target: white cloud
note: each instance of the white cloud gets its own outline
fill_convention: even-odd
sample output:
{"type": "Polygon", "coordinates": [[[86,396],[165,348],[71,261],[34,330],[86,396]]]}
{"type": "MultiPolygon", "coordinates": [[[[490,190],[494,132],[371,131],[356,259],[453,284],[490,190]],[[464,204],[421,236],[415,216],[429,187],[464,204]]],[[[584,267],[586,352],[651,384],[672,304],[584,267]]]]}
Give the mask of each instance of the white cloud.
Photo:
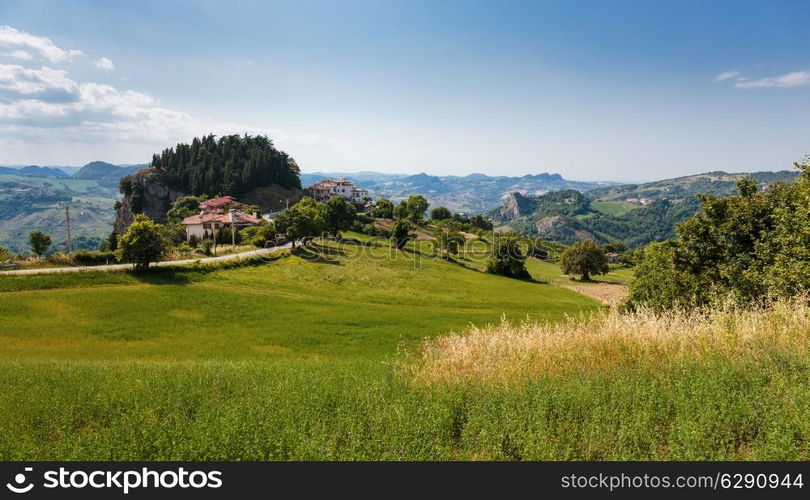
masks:
{"type": "Polygon", "coordinates": [[[716,82],[717,81],[724,81],[730,79],[735,78],[740,76],[740,73],[736,71],[727,71],[719,74],[715,77],[716,82]]]}
{"type": "Polygon", "coordinates": [[[79,50],[63,49],[55,45],[49,38],[34,35],[19,31],[9,26],[0,26],[0,56],[9,57],[20,60],[43,60],[54,63],[69,61],[83,53],[79,50]]]}
{"type": "Polygon", "coordinates": [[[778,76],[759,79],[755,80],[739,79],[734,85],[734,87],[743,89],[756,88],[786,88],[810,85],[810,71],[797,71],[778,76]]]}
{"type": "Polygon", "coordinates": [[[115,69],[113,62],[109,59],[105,57],[101,57],[101,58],[95,61],[95,67],[104,71],[111,71],[115,69]]]}
{"type": "Polygon", "coordinates": [[[79,88],[75,81],[68,78],[66,71],[42,66],[40,69],[26,68],[19,65],[12,65],[0,64],[0,102],[12,102],[22,99],[33,99],[45,102],[68,102],[75,101],[79,94],[79,88]]]}
{"type": "MultiPolygon", "coordinates": [[[[58,156],[64,152],[77,161],[87,161],[88,151],[103,151],[111,160],[117,157],[119,161],[148,161],[151,154],[175,143],[208,133],[219,135],[248,133],[267,135],[279,142],[278,146],[291,145],[306,148],[340,148],[339,142],[311,133],[292,133],[264,127],[254,127],[243,124],[216,122],[195,118],[182,111],[165,106],[154,97],[144,92],[117,88],[111,85],[73,80],[67,70],[54,68],[34,61],[64,62],[82,53],[78,51],[66,51],[55,46],[49,39],[22,33],[8,26],[0,26],[0,54],[16,58],[20,64],[0,64],[0,162],[33,162],[46,155],[57,156],[57,163],[71,160],[58,156]]],[[[103,57],[95,61],[96,68],[108,71],[115,69],[112,61],[103,57]]]]}

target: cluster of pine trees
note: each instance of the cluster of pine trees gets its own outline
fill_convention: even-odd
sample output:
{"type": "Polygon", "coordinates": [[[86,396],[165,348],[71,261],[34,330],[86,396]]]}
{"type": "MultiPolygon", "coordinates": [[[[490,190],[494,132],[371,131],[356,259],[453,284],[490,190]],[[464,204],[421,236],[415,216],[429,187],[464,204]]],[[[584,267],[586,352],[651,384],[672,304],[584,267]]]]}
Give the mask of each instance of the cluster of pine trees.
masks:
{"type": "Polygon", "coordinates": [[[190,144],[181,143],[153,156],[152,166],[162,171],[164,182],[170,187],[193,195],[208,194],[215,195],[220,193],[238,196],[253,188],[273,184],[286,188],[300,188],[300,170],[293,158],[275,148],[271,140],[265,136],[250,136],[246,134],[222,136],[218,139],[213,135],[193,139],[190,144]]]}

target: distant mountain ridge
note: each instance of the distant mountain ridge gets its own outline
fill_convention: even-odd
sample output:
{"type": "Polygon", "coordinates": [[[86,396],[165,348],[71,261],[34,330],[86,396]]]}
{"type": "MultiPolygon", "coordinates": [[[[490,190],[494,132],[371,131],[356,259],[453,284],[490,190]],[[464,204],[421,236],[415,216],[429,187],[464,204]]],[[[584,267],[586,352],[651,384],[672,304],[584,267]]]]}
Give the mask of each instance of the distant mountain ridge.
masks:
{"type": "Polygon", "coordinates": [[[73,176],[74,179],[88,180],[95,180],[101,185],[112,187],[116,186],[121,178],[132,174],[143,168],[147,167],[147,164],[120,166],[101,161],[94,161],[85,165],[77,172],[73,176]]]}
{"type": "Polygon", "coordinates": [[[52,167],[43,167],[35,165],[30,165],[19,168],[0,166],[0,175],[19,175],[33,177],[69,178],[70,178],[70,175],[58,168],[52,167]]]}
{"type": "Polygon", "coordinates": [[[94,161],[82,166],[40,166],[36,165],[22,166],[0,166],[0,175],[18,175],[32,177],[54,178],[65,179],[71,178],[83,180],[96,180],[101,185],[112,187],[116,186],[120,178],[131,174],[149,165],[147,164],[129,164],[117,165],[101,161],[94,161]]]}
{"type": "Polygon", "coordinates": [[[510,193],[502,206],[489,212],[495,222],[522,233],[568,244],[583,239],[591,239],[600,242],[621,242],[631,248],[642,246],[650,242],[673,237],[676,224],[695,214],[699,207],[698,193],[711,193],[720,197],[735,193],[735,180],[748,176],[752,177],[762,190],[777,182],[793,182],[799,173],[795,171],[732,173],[717,171],[641,184],[630,184],[601,187],[584,192],[565,190],[534,196],[525,196],[520,193],[510,193]]]}
{"type": "Polygon", "coordinates": [[[559,173],[548,173],[528,174],[520,177],[494,176],[478,173],[473,173],[466,176],[437,176],[424,173],[414,174],[390,174],[369,172],[357,173],[310,173],[301,175],[302,185],[306,187],[326,177],[346,177],[359,186],[369,190],[373,197],[385,197],[395,201],[404,199],[413,194],[421,194],[427,198],[433,207],[444,206],[454,211],[463,212],[481,212],[490,210],[500,205],[510,193],[517,192],[527,195],[537,195],[552,191],[571,189],[582,191],[617,185],[613,182],[590,182],[565,180],[559,173]]]}

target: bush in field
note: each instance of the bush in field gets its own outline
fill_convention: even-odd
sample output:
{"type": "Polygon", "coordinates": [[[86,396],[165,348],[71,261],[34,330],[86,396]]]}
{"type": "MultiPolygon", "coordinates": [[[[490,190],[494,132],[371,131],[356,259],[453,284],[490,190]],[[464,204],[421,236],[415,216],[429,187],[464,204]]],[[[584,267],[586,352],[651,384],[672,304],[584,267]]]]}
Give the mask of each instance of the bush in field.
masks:
{"type": "Polygon", "coordinates": [[[275,220],[276,230],[280,233],[282,233],[292,242],[293,248],[298,240],[303,238],[320,236],[325,228],[325,223],[323,215],[323,204],[317,202],[309,197],[304,197],[295,205],[278,215],[275,220]]]}
{"type": "Polygon", "coordinates": [[[202,251],[204,255],[208,256],[212,255],[213,247],[214,247],[214,243],[213,239],[209,238],[204,238],[201,242],[199,246],[200,250],[202,251]]]}
{"type": "Polygon", "coordinates": [[[181,197],[171,203],[170,207],[166,214],[169,223],[180,223],[184,218],[201,213],[200,212],[199,204],[207,199],[207,195],[202,195],[198,196],[187,196],[181,197]]]}
{"type": "Polygon", "coordinates": [[[604,249],[591,240],[584,240],[578,242],[564,252],[563,253],[560,260],[560,266],[564,274],[579,274],[582,281],[590,281],[591,275],[606,274],[609,269],[604,249]]]}
{"type": "Polygon", "coordinates": [[[133,263],[138,271],[148,269],[150,263],[159,261],[166,251],[167,247],[167,239],[163,229],[160,225],[155,223],[147,216],[143,214],[138,214],[133,222],[119,239],[116,255],[119,261],[133,263]]]}
{"type": "Polygon", "coordinates": [[[420,224],[424,220],[424,215],[429,206],[429,204],[425,197],[421,195],[410,195],[405,206],[407,219],[416,224],[420,224]]]}
{"type": "Polygon", "coordinates": [[[486,270],[490,273],[509,277],[525,279],[531,277],[525,267],[525,262],[526,258],[521,249],[521,240],[517,235],[509,234],[507,235],[500,235],[496,237],[492,246],[491,254],[487,262],[486,270]]]}
{"type": "Polygon", "coordinates": [[[115,231],[111,231],[107,238],[99,244],[99,250],[103,252],[114,252],[117,248],[118,240],[118,236],[115,231]]]}
{"type": "Polygon", "coordinates": [[[250,226],[245,228],[240,231],[240,235],[241,241],[251,244],[259,248],[265,248],[269,243],[275,239],[275,224],[262,220],[259,226],[250,226]]]}
{"type": "Polygon", "coordinates": [[[394,222],[391,231],[391,237],[394,241],[395,248],[402,249],[412,237],[410,233],[411,226],[406,220],[400,219],[394,222]]]}
{"type": "Polygon", "coordinates": [[[335,237],[339,236],[339,231],[349,229],[357,217],[357,211],[354,205],[341,196],[336,196],[329,199],[324,205],[323,216],[325,227],[335,237]]]}
{"type": "Polygon", "coordinates": [[[465,238],[460,232],[460,224],[448,219],[440,223],[438,229],[436,237],[436,245],[438,249],[444,252],[445,259],[450,257],[448,256],[458,254],[459,248],[465,244],[465,238]]]}
{"type": "Polygon", "coordinates": [[[676,227],[678,238],[662,243],[654,243],[645,248],[643,258],[637,267],[626,307],[631,308],[645,304],[660,310],[679,306],[684,307],[706,304],[718,298],[731,297],[741,302],[800,295],[810,289],[810,162],[796,165],[802,172],[793,184],[778,183],[761,192],[751,178],[743,178],[737,182],[738,194],[721,198],[710,195],[700,195],[701,205],[699,213],[676,227]]]}
{"type": "Polygon", "coordinates": [[[32,252],[40,257],[48,250],[51,245],[51,237],[41,231],[37,230],[29,233],[29,244],[32,252]]]}
{"type": "Polygon", "coordinates": [[[77,264],[84,265],[96,265],[114,263],[116,259],[114,252],[106,251],[78,250],[73,255],[73,259],[77,264]]]}
{"type": "Polygon", "coordinates": [[[0,263],[4,263],[9,261],[13,258],[13,254],[6,248],[2,246],[0,246],[0,263]]]}
{"type": "Polygon", "coordinates": [[[385,198],[379,198],[371,212],[372,216],[378,218],[382,218],[389,219],[393,218],[394,205],[391,201],[385,198]]]}
{"type": "Polygon", "coordinates": [[[438,207],[433,209],[430,213],[431,219],[435,221],[439,221],[449,219],[453,216],[450,210],[445,207],[438,207]]]}
{"type": "Polygon", "coordinates": [[[393,207],[392,214],[392,218],[397,219],[404,219],[408,218],[408,209],[406,201],[401,201],[400,203],[393,207]]]}

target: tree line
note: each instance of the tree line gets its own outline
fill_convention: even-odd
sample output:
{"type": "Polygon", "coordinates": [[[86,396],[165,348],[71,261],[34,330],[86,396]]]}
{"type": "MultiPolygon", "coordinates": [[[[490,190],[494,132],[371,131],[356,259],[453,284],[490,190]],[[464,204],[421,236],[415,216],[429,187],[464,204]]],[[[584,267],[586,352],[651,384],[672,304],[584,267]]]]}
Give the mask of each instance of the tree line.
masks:
{"type": "Polygon", "coordinates": [[[151,166],[162,172],[162,179],[170,188],[194,195],[207,193],[212,195],[223,194],[238,196],[256,187],[275,184],[287,189],[301,187],[299,167],[293,158],[274,147],[272,140],[265,136],[252,136],[246,135],[228,135],[217,138],[213,134],[193,139],[190,144],[180,143],[153,156],[151,166]]]}

